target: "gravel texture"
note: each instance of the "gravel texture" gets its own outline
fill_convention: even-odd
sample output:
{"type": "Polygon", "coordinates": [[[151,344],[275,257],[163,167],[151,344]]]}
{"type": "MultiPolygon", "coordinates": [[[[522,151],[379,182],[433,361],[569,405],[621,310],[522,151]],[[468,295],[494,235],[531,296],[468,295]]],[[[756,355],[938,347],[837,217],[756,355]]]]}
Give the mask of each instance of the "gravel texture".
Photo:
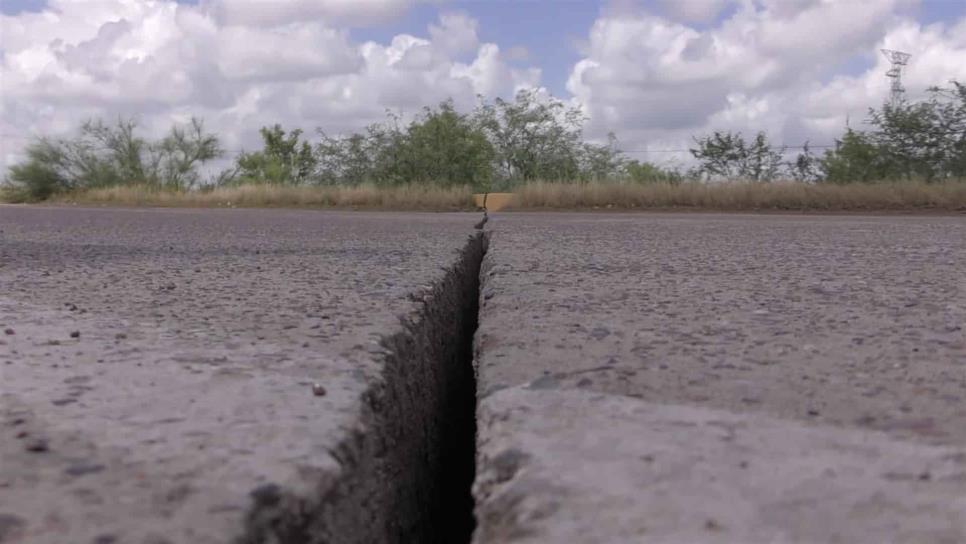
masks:
{"type": "Polygon", "coordinates": [[[0,542],[109,544],[467,541],[472,444],[476,435],[475,542],[964,542],[966,501],[966,218],[675,214],[497,214],[477,231],[478,214],[379,214],[268,210],[131,210],[0,206],[0,542]],[[469,341],[476,319],[474,385],[469,341]]]}
{"type": "Polygon", "coordinates": [[[629,530],[640,530],[657,542],[881,542],[884,534],[905,542],[966,542],[966,521],[955,515],[966,507],[966,217],[916,217],[564,214],[517,214],[490,217],[491,246],[484,260],[480,324],[476,338],[479,408],[476,542],[500,542],[511,539],[554,542],[568,526],[588,542],[625,541],[629,530]],[[732,440],[709,428],[713,420],[741,429],[732,440]],[[640,462],[654,450],[675,460],[669,464],[640,462]],[[624,517],[627,523],[603,523],[607,516],[624,517]],[[703,518],[707,528],[692,532],[703,518]]]}
{"type": "MultiPolygon", "coordinates": [[[[446,423],[418,421],[398,406],[400,394],[437,412],[433,392],[394,382],[392,376],[416,372],[402,366],[425,355],[423,338],[435,340],[432,356],[455,357],[458,338],[427,333],[426,318],[459,320],[466,310],[442,286],[452,284],[476,297],[475,272],[462,270],[481,254],[480,241],[467,245],[477,214],[381,214],[264,210],[126,210],[0,207],[0,392],[0,541],[7,543],[168,543],[352,541],[389,540],[415,534],[428,523],[411,503],[403,516],[400,501],[425,502],[426,481],[406,490],[395,489],[390,470],[415,472],[409,460],[394,457],[401,449],[434,463],[424,444],[446,423]],[[407,438],[410,427],[395,428],[396,436],[374,436],[388,412],[426,434],[407,438]],[[291,518],[279,505],[308,509],[291,518]]],[[[430,464],[420,474],[438,470],[430,464]]]]}

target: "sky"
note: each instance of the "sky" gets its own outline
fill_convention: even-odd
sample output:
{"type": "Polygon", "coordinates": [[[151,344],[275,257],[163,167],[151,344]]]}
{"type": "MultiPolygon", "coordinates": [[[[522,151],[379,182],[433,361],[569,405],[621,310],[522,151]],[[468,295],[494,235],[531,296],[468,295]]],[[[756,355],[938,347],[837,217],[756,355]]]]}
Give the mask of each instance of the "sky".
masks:
{"type": "Polygon", "coordinates": [[[383,119],[387,110],[409,116],[450,97],[460,109],[471,110],[479,96],[508,98],[522,88],[535,88],[582,109],[587,118],[585,136],[602,142],[610,132],[632,157],[661,164],[685,161],[692,138],[716,130],[767,131],[773,141],[790,145],[829,145],[848,125],[861,129],[869,108],[881,105],[888,95],[887,61],[879,49],[898,49],[913,54],[903,76],[909,98],[921,98],[928,87],[966,78],[966,0],[415,0],[0,0],[0,167],[17,161],[30,138],[40,135],[67,135],[87,118],[136,117],[147,135],[160,136],[172,125],[200,116],[231,151],[258,147],[258,127],[273,124],[332,134],[354,132],[383,119]]]}

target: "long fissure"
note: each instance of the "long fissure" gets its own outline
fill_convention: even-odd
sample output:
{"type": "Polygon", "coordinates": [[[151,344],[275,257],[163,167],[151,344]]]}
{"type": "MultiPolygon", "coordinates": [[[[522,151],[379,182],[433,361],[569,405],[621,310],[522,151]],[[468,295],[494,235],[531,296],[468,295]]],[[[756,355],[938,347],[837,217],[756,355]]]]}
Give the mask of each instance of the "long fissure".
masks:
{"type": "Polygon", "coordinates": [[[256,490],[242,544],[273,543],[282,544],[336,542],[470,542],[474,528],[472,485],[475,476],[476,384],[473,362],[473,337],[478,323],[481,262],[488,246],[488,233],[478,232],[470,238],[456,262],[419,302],[419,310],[403,321],[403,330],[382,340],[383,376],[364,393],[362,424],[331,452],[342,467],[336,475],[310,475],[313,494],[297,493],[275,486],[256,490]]]}
{"type": "Polygon", "coordinates": [[[449,340],[439,339],[440,346],[451,343],[456,350],[444,349],[438,364],[438,399],[432,413],[426,414],[427,419],[437,419],[441,433],[429,441],[430,456],[439,455],[436,468],[431,470],[428,484],[431,488],[428,515],[419,537],[411,541],[456,543],[470,541],[475,525],[472,486],[475,476],[476,430],[476,376],[473,360],[473,339],[478,325],[481,263],[489,242],[485,233],[475,235],[464,253],[455,288],[459,290],[459,316],[452,319],[448,329],[445,321],[433,324],[442,336],[457,335],[449,340]]]}

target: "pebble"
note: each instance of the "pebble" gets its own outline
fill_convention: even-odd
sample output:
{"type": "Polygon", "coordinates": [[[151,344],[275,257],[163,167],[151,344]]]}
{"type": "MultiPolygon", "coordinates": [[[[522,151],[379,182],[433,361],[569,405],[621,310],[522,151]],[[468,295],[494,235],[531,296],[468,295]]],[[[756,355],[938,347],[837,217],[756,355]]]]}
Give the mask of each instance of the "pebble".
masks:
{"type": "Polygon", "coordinates": [[[316,396],[324,396],[327,392],[323,385],[319,383],[314,383],[312,387],[313,394],[316,396]]]}
{"type": "Polygon", "coordinates": [[[279,503],[282,498],[282,489],[279,485],[272,483],[260,485],[249,493],[256,505],[267,506],[273,506],[279,503]]]}
{"type": "Polygon", "coordinates": [[[590,332],[590,336],[596,340],[602,340],[611,334],[610,330],[606,328],[602,327],[596,327],[590,332]]]}
{"type": "Polygon", "coordinates": [[[542,376],[530,382],[527,386],[528,389],[535,390],[540,390],[557,389],[559,386],[559,381],[555,376],[549,375],[542,376]]]}
{"type": "Polygon", "coordinates": [[[70,337],[75,339],[80,337],[80,332],[78,331],[73,331],[70,333],[70,337]]]}
{"type": "Polygon", "coordinates": [[[31,438],[25,441],[24,445],[26,450],[29,452],[40,453],[49,451],[49,445],[48,441],[44,438],[38,437],[34,437],[36,438],[31,438]]]}
{"type": "Polygon", "coordinates": [[[3,332],[7,335],[14,335],[15,333],[14,329],[10,328],[6,328],[3,332]]]}

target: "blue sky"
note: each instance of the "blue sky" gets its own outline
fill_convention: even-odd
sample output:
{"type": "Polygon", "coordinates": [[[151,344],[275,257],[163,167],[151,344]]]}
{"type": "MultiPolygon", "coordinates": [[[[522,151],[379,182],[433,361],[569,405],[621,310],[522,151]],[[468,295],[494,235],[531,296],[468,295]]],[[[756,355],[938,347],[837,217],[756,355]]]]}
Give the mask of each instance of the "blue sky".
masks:
{"type": "Polygon", "coordinates": [[[601,9],[600,3],[577,0],[536,1],[493,0],[489,1],[456,1],[439,5],[429,4],[418,5],[403,18],[385,26],[353,30],[352,34],[362,40],[388,41],[392,36],[406,32],[424,36],[427,26],[436,20],[440,11],[458,11],[465,12],[479,21],[479,36],[482,41],[500,44],[504,48],[522,46],[530,53],[526,63],[539,66],[543,72],[543,82],[558,95],[562,95],[570,67],[579,59],[578,44],[586,35],[601,9]]]}

